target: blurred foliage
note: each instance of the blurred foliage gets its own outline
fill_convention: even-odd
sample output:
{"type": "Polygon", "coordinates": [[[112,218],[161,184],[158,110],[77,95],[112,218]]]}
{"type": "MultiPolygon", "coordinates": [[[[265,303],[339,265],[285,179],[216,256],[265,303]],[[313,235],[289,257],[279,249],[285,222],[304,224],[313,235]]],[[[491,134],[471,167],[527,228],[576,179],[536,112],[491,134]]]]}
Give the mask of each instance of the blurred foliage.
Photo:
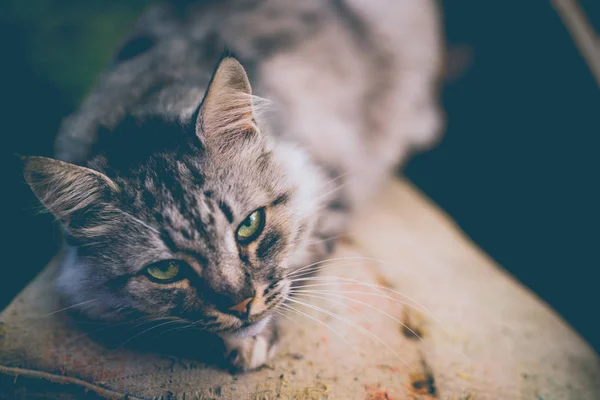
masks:
{"type": "Polygon", "coordinates": [[[24,40],[27,50],[28,60],[37,78],[43,81],[52,82],[64,92],[65,100],[72,106],[76,105],[92,85],[96,76],[108,62],[142,10],[152,2],[148,0],[87,0],[83,1],[63,0],[3,0],[0,5],[0,25],[10,25],[17,33],[25,36],[24,40]]]}

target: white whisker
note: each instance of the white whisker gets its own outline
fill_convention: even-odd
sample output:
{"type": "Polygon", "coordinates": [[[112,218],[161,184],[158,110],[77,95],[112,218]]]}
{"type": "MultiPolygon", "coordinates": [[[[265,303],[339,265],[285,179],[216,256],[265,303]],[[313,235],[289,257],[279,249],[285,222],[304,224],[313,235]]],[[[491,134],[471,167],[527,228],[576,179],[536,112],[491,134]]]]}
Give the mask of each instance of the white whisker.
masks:
{"type": "Polygon", "coordinates": [[[125,211],[118,208],[115,208],[115,212],[116,211],[126,216],[141,225],[154,232],[155,233],[160,234],[160,232],[155,228],[143,221],[129,213],[125,211]]]}
{"type": "Polygon", "coordinates": [[[396,300],[403,304],[408,305],[414,308],[418,308],[427,313],[429,313],[427,308],[409,296],[400,292],[381,285],[362,282],[355,279],[331,276],[321,277],[301,278],[291,281],[296,282],[306,281],[313,282],[313,281],[320,282],[324,281],[329,283],[318,283],[295,286],[294,289],[298,289],[312,287],[317,287],[330,286],[335,283],[344,285],[344,284],[348,285],[353,284],[369,288],[374,290],[379,294],[384,297],[396,300]],[[413,304],[397,299],[393,298],[382,292],[383,290],[391,292],[404,298],[411,301],[413,304]]]}
{"type": "MultiPolygon", "coordinates": [[[[335,283],[336,280],[347,281],[353,284],[370,288],[371,289],[380,289],[377,293],[358,291],[349,291],[345,290],[340,292],[346,294],[360,294],[385,298],[410,307],[416,310],[423,312],[432,318],[444,330],[446,334],[450,335],[449,331],[441,321],[426,307],[410,297],[402,293],[386,287],[379,285],[362,282],[352,279],[346,278],[330,277],[335,279],[329,279],[331,283],[316,284],[308,285],[296,286],[294,290],[302,289],[310,287],[329,286],[335,283]],[[403,297],[414,303],[414,305],[381,292],[383,290],[390,292],[403,297]]],[[[326,277],[317,277],[315,278],[302,278],[308,280],[327,280],[326,277]]]]}
{"type": "Polygon", "coordinates": [[[288,301],[303,305],[307,307],[326,314],[331,316],[342,321],[364,333],[376,342],[383,345],[397,357],[413,372],[414,372],[413,368],[395,351],[386,343],[379,338],[371,332],[365,328],[347,319],[327,310],[322,308],[296,299],[288,298],[288,301]]]}
{"type": "Polygon", "coordinates": [[[165,322],[149,328],[144,330],[143,331],[136,334],[120,344],[121,345],[117,346],[115,350],[120,348],[125,345],[125,344],[142,335],[152,330],[168,324],[179,323],[182,321],[178,320],[171,320],[166,322],[165,322]]]}
{"type": "MultiPolygon", "coordinates": [[[[315,267],[321,264],[336,261],[369,261],[376,262],[382,264],[386,264],[386,261],[380,260],[374,258],[361,256],[349,256],[347,257],[339,257],[323,260],[304,266],[300,268],[296,269],[289,274],[288,273],[288,277],[295,276],[301,276],[297,274],[304,271],[305,271],[311,267],[315,267]]],[[[366,264],[359,264],[364,266],[366,264]]]]}
{"type": "Polygon", "coordinates": [[[351,180],[347,180],[333,189],[319,195],[316,199],[316,201],[320,203],[321,201],[322,200],[328,197],[332,194],[347,186],[351,183],[351,180]]]}
{"type": "MultiPolygon", "coordinates": [[[[356,348],[345,338],[333,328],[323,321],[320,320],[291,306],[289,304],[283,303],[280,306],[284,307],[300,315],[302,315],[324,326],[331,331],[337,336],[345,343],[351,348],[355,351],[358,352],[356,348]]],[[[290,300],[292,299],[287,299],[290,300]]]]}
{"type": "Polygon", "coordinates": [[[39,319],[47,317],[55,314],[61,312],[83,305],[99,300],[99,298],[94,298],[96,299],[93,299],[82,302],[63,308],[49,313],[42,316],[35,318],[39,319]]]}
{"type": "MultiPolygon", "coordinates": [[[[157,336],[153,338],[153,340],[167,333],[174,331],[181,331],[186,330],[186,329],[195,327],[198,330],[205,330],[205,328],[201,326],[197,326],[203,321],[199,320],[196,320],[198,321],[192,321],[181,327],[176,327],[163,332],[157,336]]],[[[184,323],[184,319],[179,322],[184,323]]]]}
{"type": "MultiPolygon", "coordinates": [[[[335,304],[339,305],[348,309],[352,311],[357,311],[356,309],[341,301],[339,301],[315,295],[302,293],[292,292],[291,294],[290,292],[292,298],[294,298],[294,296],[303,296],[316,298],[320,298],[324,300],[327,300],[335,304]]],[[[375,323],[376,322],[367,315],[363,315],[363,316],[367,321],[371,323],[375,323]]]]}
{"type": "Polygon", "coordinates": [[[317,244],[330,240],[334,240],[344,236],[346,236],[342,234],[338,234],[340,235],[336,235],[330,236],[320,239],[306,242],[306,245],[310,245],[317,244]]]}
{"type": "Polygon", "coordinates": [[[353,170],[349,170],[335,177],[324,182],[323,187],[324,188],[333,183],[345,177],[354,172],[353,170]]]}
{"type": "Polygon", "coordinates": [[[282,312],[282,311],[276,309],[272,311],[279,315],[291,321],[295,324],[299,326],[301,326],[301,324],[297,321],[293,319],[289,316],[282,312]]]}
{"type": "MultiPolygon", "coordinates": [[[[416,337],[422,342],[424,342],[422,338],[411,328],[403,322],[399,320],[390,314],[370,304],[357,299],[352,298],[348,296],[339,295],[332,293],[321,293],[327,295],[332,296],[346,300],[355,302],[363,305],[381,313],[401,325],[416,337]]],[[[322,296],[316,295],[309,291],[305,291],[301,292],[292,292],[296,295],[319,298],[324,300],[333,301],[329,298],[322,296]]],[[[337,304],[343,304],[345,303],[339,302],[334,302],[337,304]]],[[[369,320],[368,316],[364,316],[369,320]]]]}
{"type": "MultiPolygon", "coordinates": [[[[131,320],[127,320],[114,323],[110,323],[103,326],[99,328],[79,335],[65,342],[64,345],[66,346],[75,342],[83,338],[96,333],[118,326],[132,323],[147,317],[138,318],[131,320]]],[[[154,321],[145,321],[149,323],[154,321]]],[[[135,325],[138,326],[140,325],[135,325]]]]}
{"type": "MultiPolygon", "coordinates": [[[[307,270],[314,268],[321,271],[338,266],[344,265],[349,261],[361,260],[375,262],[382,264],[388,264],[384,261],[369,257],[359,256],[353,256],[351,257],[338,257],[313,263],[292,272],[288,275],[292,282],[307,281],[329,281],[333,280],[350,282],[371,288],[379,293],[384,297],[388,298],[424,312],[438,323],[447,334],[448,330],[444,325],[436,316],[423,305],[411,297],[388,287],[376,284],[371,284],[348,278],[329,276],[301,278],[315,271],[307,270]],[[381,291],[391,292],[409,300],[414,304],[410,304],[386,295],[381,291]],[[328,265],[322,266],[322,264],[333,261],[337,262],[328,265]]],[[[316,287],[312,285],[303,285],[295,287],[295,289],[306,287],[316,287]]],[[[356,264],[362,266],[366,266],[366,264],[356,264]]],[[[323,287],[327,284],[321,284],[323,287]]]]}

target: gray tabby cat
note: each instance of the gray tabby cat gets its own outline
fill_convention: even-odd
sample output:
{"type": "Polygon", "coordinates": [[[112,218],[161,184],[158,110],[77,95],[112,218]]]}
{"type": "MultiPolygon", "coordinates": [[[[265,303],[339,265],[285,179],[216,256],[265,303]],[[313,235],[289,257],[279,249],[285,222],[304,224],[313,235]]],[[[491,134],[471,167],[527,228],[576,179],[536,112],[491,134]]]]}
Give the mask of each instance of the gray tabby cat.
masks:
{"type": "Polygon", "coordinates": [[[89,318],[99,322],[133,321],[134,316],[194,325],[222,337],[230,363],[241,371],[259,367],[273,355],[277,337],[274,311],[285,301],[291,286],[290,272],[324,258],[332,251],[336,237],[343,233],[349,216],[360,208],[412,147],[428,145],[436,136],[440,120],[435,100],[440,61],[436,11],[431,1],[270,0],[185,2],[159,5],[145,13],[134,33],[83,104],[80,111],[66,119],[57,141],[57,160],[34,156],[25,160],[25,178],[43,205],[61,221],[65,234],[65,257],[56,281],[59,292],[89,318]],[[259,118],[260,96],[272,100],[274,110],[265,121],[259,118]],[[225,47],[236,53],[236,57],[220,56],[225,47]]]}

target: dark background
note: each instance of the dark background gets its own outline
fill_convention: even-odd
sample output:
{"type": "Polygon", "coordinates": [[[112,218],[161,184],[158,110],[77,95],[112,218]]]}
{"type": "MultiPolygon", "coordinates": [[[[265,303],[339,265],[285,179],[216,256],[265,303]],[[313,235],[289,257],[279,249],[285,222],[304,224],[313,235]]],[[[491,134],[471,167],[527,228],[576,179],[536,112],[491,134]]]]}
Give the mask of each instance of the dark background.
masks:
{"type": "MultiPolygon", "coordinates": [[[[448,118],[447,134],[436,148],[411,160],[405,173],[455,219],[468,235],[492,257],[561,313],[596,349],[600,349],[598,273],[600,182],[599,178],[600,90],[550,2],[541,0],[477,1],[443,1],[447,37],[450,47],[459,45],[471,58],[466,72],[445,84],[443,99],[448,118]]],[[[15,154],[50,155],[60,119],[74,110],[143,7],[150,1],[85,0],[4,0],[0,5],[0,115],[2,138],[3,207],[3,258],[0,269],[0,310],[47,262],[57,249],[59,237],[49,215],[36,215],[34,198],[23,181],[15,154]]],[[[600,1],[580,0],[599,32],[600,24],[600,1]]]]}

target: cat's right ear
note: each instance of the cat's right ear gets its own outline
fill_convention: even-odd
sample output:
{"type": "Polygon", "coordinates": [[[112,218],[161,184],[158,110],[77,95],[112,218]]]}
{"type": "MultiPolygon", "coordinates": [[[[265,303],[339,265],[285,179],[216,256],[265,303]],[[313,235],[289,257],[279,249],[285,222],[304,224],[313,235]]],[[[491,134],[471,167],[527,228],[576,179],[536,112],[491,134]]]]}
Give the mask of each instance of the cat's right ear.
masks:
{"type": "Polygon", "coordinates": [[[116,184],[104,174],[88,168],[44,157],[24,157],[23,173],[26,181],[43,206],[57,218],[62,221],[67,231],[74,233],[93,232],[92,225],[97,226],[101,223],[101,219],[97,218],[100,211],[104,211],[119,190],[116,184]]]}
{"type": "Polygon", "coordinates": [[[210,144],[216,144],[220,147],[227,148],[239,139],[253,137],[258,131],[254,115],[252,92],[249,80],[245,70],[238,60],[232,57],[225,57],[219,63],[212,78],[204,98],[199,108],[196,123],[196,132],[199,137],[210,144]]]}

